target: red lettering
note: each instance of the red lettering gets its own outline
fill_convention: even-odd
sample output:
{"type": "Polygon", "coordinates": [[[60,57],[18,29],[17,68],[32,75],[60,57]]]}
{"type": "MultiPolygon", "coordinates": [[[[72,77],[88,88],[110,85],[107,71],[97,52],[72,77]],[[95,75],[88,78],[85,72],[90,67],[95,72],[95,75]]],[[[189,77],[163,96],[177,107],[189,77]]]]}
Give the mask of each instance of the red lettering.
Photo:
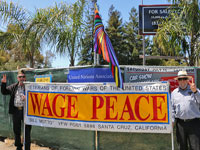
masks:
{"type": "Polygon", "coordinates": [[[140,96],[136,99],[135,106],[135,113],[138,119],[143,121],[148,119],[150,115],[150,113],[146,118],[142,118],[140,114],[140,110],[139,105],[140,107],[140,102],[142,99],[143,97],[145,101],[145,98],[149,104],[149,96],[140,96]]]}
{"type": "Polygon", "coordinates": [[[166,120],[166,112],[163,118],[159,119],[158,116],[158,111],[159,109],[162,114],[162,102],[163,101],[164,103],[165,101],[165,100],[164,96],[152,96],[153,100],[153,119],[151,120],[166,120]],[[161,101],[160,100],[160,104],[158,107],[158,98],[161,98],[162,101],[161,101]]]}
{"type": "Polygon", "coordinates": [[[125,104],[123,108],[122,114],[120,120],[124,120],[123,116],[125,112],[129,114],[130,118],[127,120],[135,120],[135,119],[132,108],[131,107],[130,101],[128,95],[126,98],[125,104]],[[127,111],[126,109],[127,107],[127,111]]]}
{"type": "Polygon", "coordinates": [[[111,119],[111,113],[110,115],[112,109],[113,113],[114,111],[114,102],[115,104],[114,100],[112,106],[111,103],[111,98],[115,98],[114,99],[117,103],[117,96],[105,96],[106,98],[106,115],[105,120],[117,120],[118,114],[118,112],[113,119],[112,117],[111,119]]]}
{"type": "Polygon", "coordinates": [[[77,96],[72,96],[68,95],[67,98],[68,96],[68,109],[67,118],[78,118],[78,112],[76,112],[76,113],[73,117],[72,114],[72,110],[73,108],[75,113],[75,108],[76,104],[75,106],[77,100],[77,96]],[[74,104],[72,104],[72,99],[75,98],[74,104]]]}
{"type": "Polygon", "coordinates": [[[64,113],[65,107],[60,107],[61,113],[60,115],[57,114],[56,107],[56,102],[58,97],[61,96],[64,100],[65,103],[65,97],[62,95],[56,95],[53,100],[52,107],[52,109],[54,113],[57,117],[64,117],[64,113]]]}
{"type": "Polygon", "coordinates": [[[37,107],[37,109],[40,114],[40,110],[41,100],[43,96],[43,94],[41,94],[40,102],[38,99],[38,94],[34,93],[35,94],[31,93],[30,92],[31,100],[32,103],[34,114],[37,107]],[[34,94],[35,100],[34,102],[33,96],[34,94]]]}
{"type": "Polygon", "coordinates": [[[103,107],[104,103],[104,101],[102,97],[100,96],[92,96],[93,100],[93,115],[91,119],[98,119],[97,116],[97,109],[99,109],[103,107]],[[99,99],[99,104],[97,107],[97,99],[99,99]]]}
{"type": "Polygon", "coordinates": [[[53,116],[50,106],[48,95],[47,93],[47,95],[45,101],[43,105],[43,108],[42,115],[46,115],[44,113],[45,108],[48,112],[48,116],[53,116]]]}

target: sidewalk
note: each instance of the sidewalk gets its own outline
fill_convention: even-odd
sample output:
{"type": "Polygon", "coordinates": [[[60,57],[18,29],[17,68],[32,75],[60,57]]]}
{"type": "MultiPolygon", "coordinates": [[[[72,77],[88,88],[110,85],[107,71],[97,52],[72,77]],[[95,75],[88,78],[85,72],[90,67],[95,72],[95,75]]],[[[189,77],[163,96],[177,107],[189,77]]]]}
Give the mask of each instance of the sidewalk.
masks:
{"type": "MultiPolygon", "coordinates": [[[[4,142],[0,141],[0,150],[16,150],[16,147],[14,145],[14,140],[12,139],[5,139],[4,142]]],[[[31,150],[51,150],[49,148],[45,147],[41,147],[35,144],[31,143],[31,150]]]]}

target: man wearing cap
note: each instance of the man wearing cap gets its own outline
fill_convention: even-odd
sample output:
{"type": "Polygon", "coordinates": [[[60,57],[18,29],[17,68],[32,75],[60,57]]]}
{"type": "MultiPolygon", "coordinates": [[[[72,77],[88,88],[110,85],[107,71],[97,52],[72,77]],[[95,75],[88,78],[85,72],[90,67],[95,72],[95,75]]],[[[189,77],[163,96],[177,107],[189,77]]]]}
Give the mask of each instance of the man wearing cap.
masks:
{"type": "Polygon", "coordinates": [[[178,75],[175,79],[178,81],[179,87],[175,89],[172,93],[171,97],[172,105],[172,117],[173,125],[175,122],[176,128],[176,133],[177,141],[179,148],[179,150],[188,150],[188,145],[191,150],[200,150],[200,92],[193,81],[192,77],[188,75],[186,71],[180,71],[179,70],[178,75]],[[191,78],[192,82],[189,82],[191,78]]]}
{"type": "MultiPolygon", "coordinates": [[[[21,128],[23,124],[23,111],[25,96],[25,90],[24,81],[26,80],[25,71],[23,70],[19,70],[18,73],[17,78],[18,82],[13,84],[9,86],[6,86],[7,79],[5,74],[3,77],[1,81],[1,93],[4,95],[10,95],[9,109],[9,113],[12,114],[13,125],[13,129],[15,138],[15,146],[18,148],[15,150],[22,150],[21,135],[21,128]]],[[[25,128],[25,150],[30,150],[30,137],[31,127],[30,125],[26,125],[25,128]]]]}

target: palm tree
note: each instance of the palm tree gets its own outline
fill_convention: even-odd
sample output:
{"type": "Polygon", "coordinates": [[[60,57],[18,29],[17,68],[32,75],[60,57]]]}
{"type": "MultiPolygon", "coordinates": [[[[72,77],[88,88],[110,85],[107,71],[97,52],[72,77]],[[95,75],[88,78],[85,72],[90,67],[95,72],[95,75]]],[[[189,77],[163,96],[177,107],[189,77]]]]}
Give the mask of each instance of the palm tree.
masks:
{"type": "Polygon", "coordinates": [[[33,31],[31,32],[25,36],[24,35],[26,29],[32,18],[31,14],[22,7],[19,6],[12,3],[13,2],[8,3],[5,1],[0,1],[0,19],[4,24],[8,24],[8,27],[12,27],[12,29],[8,30],[7,30],[5,34],[1,34],[1,39],[0,44],[7,48],[10,47],[12,51],[15,51],[19,53],[17,54],[21,54],[22,60],[29,60],[30,62],[30,67],[34,68],[35,60],[39,57],[35,57],[36,53],[41,55],[40,52],[41,43],[41,39],[35,36],[37,34],[33,31]]]}
{"type": "Polygon", "coordinates": [[[170,15],[170,19],[168,19],[164,22],[161,25],[155,37],[155,41],[158,43],[159,47],[163,53],[173,56],[181,56],[185,57],[185,61],[186,61],[188,66],[194,66],[197,61],[198,61],[199,57],[200,45],[199,46],[200,36],[200,11],[199,7],[198,0],[192,0],[188,1],[182,0],[173,0],[173,3],[177,4],[180,11],[179,13],[173,13],[170,15]]]}
{"type": "Polygon", "coordinates": [[[82,27],[83,15],[84,10],[85,0],[79,0],[70,6],[69,6],[64,3],[62,3],[58,5],[57,4],[53,7],[38,10],[32,21],[29,25],[25,33],[26,33],[25,36],[30,34],[29,33],[34,30],[39,38],[40,39],[41,38],[47,43],[53,47],[55,47],[57,53],[60,53],[60,55],[66,54],[69,56],[70,66],[74,66],[75,64],[75,59],[77,55],[80,48],[81,38],[83,29],[80,27],[82,27]]]}

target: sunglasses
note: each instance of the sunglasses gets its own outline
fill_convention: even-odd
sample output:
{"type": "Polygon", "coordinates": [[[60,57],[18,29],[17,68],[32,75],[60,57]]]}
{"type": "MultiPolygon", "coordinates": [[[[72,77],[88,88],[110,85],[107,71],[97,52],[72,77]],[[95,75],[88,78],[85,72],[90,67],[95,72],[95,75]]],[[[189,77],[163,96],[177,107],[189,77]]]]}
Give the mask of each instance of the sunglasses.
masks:
{"type": "Polygon", "coordinates": [[[183,80],[184,81],[189,79],[187,78],[178,78],[178,81],[182,81],[183,80]]]}
{"type": "Polygon", "coordinates": [[[25,76],[17,76],[20,78],[25,78],[25,76]]]}

